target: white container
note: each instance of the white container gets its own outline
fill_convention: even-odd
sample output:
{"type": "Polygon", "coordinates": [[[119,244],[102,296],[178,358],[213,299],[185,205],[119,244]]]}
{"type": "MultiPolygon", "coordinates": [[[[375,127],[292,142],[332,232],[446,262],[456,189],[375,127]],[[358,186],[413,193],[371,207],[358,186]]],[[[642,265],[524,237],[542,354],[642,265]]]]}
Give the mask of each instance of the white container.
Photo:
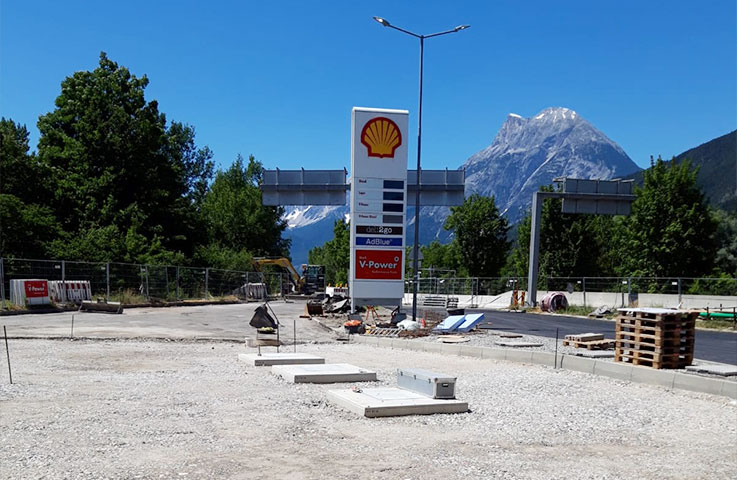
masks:
{"type": "Polygon", "coordinates": [[[397,369],[397,383],[399,387],[419,393],[435,399],[455,399],[455,389],[456,377],[452,377],[446,374],[434,372],[422,369],[397,369]]]}

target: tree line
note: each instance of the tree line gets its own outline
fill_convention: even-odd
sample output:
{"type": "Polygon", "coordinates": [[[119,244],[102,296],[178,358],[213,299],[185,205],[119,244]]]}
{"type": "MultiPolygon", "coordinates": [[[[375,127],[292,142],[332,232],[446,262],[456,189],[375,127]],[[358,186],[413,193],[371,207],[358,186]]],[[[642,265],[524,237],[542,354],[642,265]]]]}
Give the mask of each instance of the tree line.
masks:
{"type": "MultiPolygon", "coordinates": [[[[643,185],[635,187],[636,200],[632,204],[631,214],[626,216],[567,214],[561,212],[562,200],[548,199],[544,201],[541,216],[539,271],[540,277],[598,277],[621,276],[662,277],[700,277],[737,278],[737,215],[709,207],[697,181],[698,170],[688,162],[666,162],[658,157],[643,174],[643,185]]],[[[500,213],[493,198],[475,194],[466,198],[464,204],[452,208],[443,228],[452,232],[452,240],[446,244],[435,241],[421,248],[423,270],[433,269],[435,276],[478,277],[528,277],[531,218],[530,212],[514,229],[500,213]]],[[[329,280],[346,278],[348,267],[348,226],[340,219],[335,226],[335,238],[323,246],[310,251],[310,262],[320,262],[334,266],[327,273],[329,280]]],[[[542,191],[553,191],[553,186],[545,186],[542,191]]],[[[411,278],[409,255],[407,278],[411,278]]]]}
{"type": "Polygon", "coordinates": [[[75,73],[64,79],[53,111],[40,116],[37,123],[40,134],[37,152],[30,152],[28,128],[10,119],[0,118],[0,256],[22,258],[54,258],[58,259],[208,266],[227,269],[250,270],[252,256],[288,255],[289,241],[281,237],[285,227],[282,208],[262,206],[258,187],[263,175],[263,165],[251,155],[246,161],[240,154],[227,169],[215,170],[212,150],[196,145],[194,127],[178,121],[168,121],[155,100],[149,101],[144,97],[149,78],[136,76],[101,52],[97,69],[75,73]]]}

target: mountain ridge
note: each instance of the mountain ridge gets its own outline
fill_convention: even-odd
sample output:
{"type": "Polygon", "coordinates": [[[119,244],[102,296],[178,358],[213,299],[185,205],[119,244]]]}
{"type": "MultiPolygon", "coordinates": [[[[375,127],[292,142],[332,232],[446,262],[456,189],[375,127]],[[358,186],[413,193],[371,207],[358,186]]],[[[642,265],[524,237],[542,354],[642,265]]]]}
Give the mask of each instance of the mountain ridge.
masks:
{"type": "MultiPolygon", "coordinates": [[[[532,194],[542,185],[549,185],[557,176],[608,179],[631,173],[640,169],[619,146],[572,109],[561,107],[549,107],[528,118],[515,113],[509,114],[489,146],[470,156],[459,168],[466,168],[466,196],[476,193],[495,197],[498,207],[511,223],[515,223],[524,216],[531,202],[532,194]]],[[[295,227],[289,230],[288,236],[302,244],[311,243],[300,232],[298,223],[309,217],[309,226],[329,221],[322,229],[310,227],[310,233],[317,236],[311,239],[312,245],[319,245],[332,238],[332,225],[334,220],[348,213],[348,207],[297,207],[288,210],[288,218],[294,222],[295,227]],[[315,215],[319,208],[323,208],[324,220],[315,215]]],[[[449,213],[448,207],[422,207],[420,218],[420,243],[428,243],[436,239],[444,241],[451,235],[441,228],[449,213]]],[[[307,262],[307,251],[294,245],[291,253],[295,262],[307,262]]],[[[414,223],[414,210],[408,206],[407,227],[414,223]]],[[[407,245],[413,242],[413,228],[407,228],[407,245]]]]}

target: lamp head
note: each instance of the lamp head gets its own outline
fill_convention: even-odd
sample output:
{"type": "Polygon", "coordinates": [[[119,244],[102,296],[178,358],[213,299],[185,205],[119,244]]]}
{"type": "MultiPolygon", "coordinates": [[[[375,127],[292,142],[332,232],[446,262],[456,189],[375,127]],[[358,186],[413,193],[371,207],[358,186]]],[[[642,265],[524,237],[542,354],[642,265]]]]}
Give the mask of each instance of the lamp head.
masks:
{"type": "Polygon", "coordinates": [[[471,25],[460,25],[456,27],[453,29],[457,32],[458,31],[464,30],[471,27],[469,26],[471,25]]]}
{"type": "Polygon", "coordinates": [[[390,23],[385,19],[380,17],[374,16],[373,19],[377,22],[381,24],[386,27],[390,27],[390,23]]]}

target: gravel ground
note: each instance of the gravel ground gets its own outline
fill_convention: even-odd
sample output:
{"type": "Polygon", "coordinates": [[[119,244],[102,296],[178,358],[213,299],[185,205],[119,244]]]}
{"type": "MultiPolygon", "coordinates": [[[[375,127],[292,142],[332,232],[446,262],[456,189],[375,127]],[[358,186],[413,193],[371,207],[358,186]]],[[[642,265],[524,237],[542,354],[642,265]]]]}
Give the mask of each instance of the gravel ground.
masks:
{"type": "Polygon", "coordinates": [[[243,345],[219,342],[12,340],[10,346],[15,384],[0,385],[0,478],[95,478],[406,479],[531,478],[535,479],[618,478],[733,478],[737,467],[737,402],[721,397],[664,389],[544,367],[357,345],[304,345],[299,351],[324,355],[330,363],[345,362],[377,370],[381,381],[374,385],[394,385],[396,366],[431,368],[458,376],[458,397],[469,402],[471,412],[464,414],[365,419],[326,403],[324,392],[336,385],[291,385],[271,374],[269,368],[254,368],[237,361],[237,354],[245,351],[243,345]]]}

